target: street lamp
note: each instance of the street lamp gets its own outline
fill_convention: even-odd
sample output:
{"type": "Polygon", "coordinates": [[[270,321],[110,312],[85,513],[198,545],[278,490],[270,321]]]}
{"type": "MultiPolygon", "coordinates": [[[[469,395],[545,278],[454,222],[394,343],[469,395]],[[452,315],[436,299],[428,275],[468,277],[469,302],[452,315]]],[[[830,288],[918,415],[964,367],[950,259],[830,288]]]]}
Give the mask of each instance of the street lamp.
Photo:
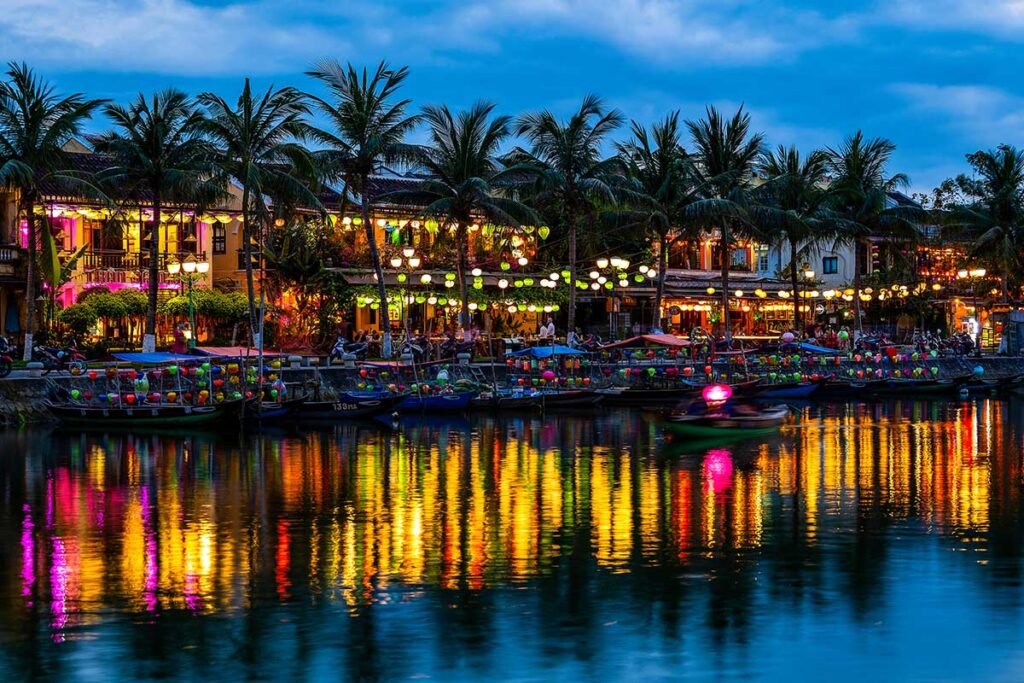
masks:
{"type": "Polygon", "coordinates": [[[196,261],[193,255],[189,255],[183,262],[172,260],[167,263],[168,274],[187,286],[189,310],[189,325],[188,348],[193,350],[196,346],[196,331],[194,310],[193,289],[195,281],[205,276],[209,272],[210,264],[205,261],[196,261]]]}
{"type": "Polygon", "coordinates": [[[978,280],[985,277],[987,271],[983,268],[962,268],[957,271],[957,278],[960,280],[969,280],[971,285],[971,293],[976,327],[975,346],[975,355],[981,357],[981,347],[982,327],[980,313],[978,308],[977,289],[978,280]]]}

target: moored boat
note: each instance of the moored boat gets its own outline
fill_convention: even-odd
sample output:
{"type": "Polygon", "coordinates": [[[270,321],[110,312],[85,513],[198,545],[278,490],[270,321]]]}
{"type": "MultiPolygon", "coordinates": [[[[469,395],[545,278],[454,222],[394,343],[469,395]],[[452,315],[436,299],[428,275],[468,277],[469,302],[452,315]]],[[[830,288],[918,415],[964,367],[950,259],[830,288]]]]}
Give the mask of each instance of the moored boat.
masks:
{"type": "Polygon", "coordinates": [[[300,397],[279,401],[261,401],[258,403],[253,403],[247,406],[245,417],[252,420],[262,421],[283,419],[291,416],[297,412],[306,401],[306,397],[300,397]]]}
{"type": "Polygon", "coordinates": [[[399,405],[408,398],[408,394],[385,392],[364,391],[366,392],[343,392],[329,400],[305,401],[297,407],[296,416],[301,419],[331,420],[336,419],[367,417],[395,410],[399,405]]]}
{"type": "Polygon", "coordinates": [[[448,413],[465,411],[469,406],[472,399],[477,395],[477,391],[463,391],[459,392],[421,395],[408,395],[395,407],[399,413],[415,413],[419,412],[436,413],[448,413]]]}
{"type": "Polygon", "coordinates": [[[816,381],[808,382],[792,382],[772,384],[768,383],[758,385],[758,397],[770,399],[783,398],[809,398],[819,390],[821,383],[816,381]]]}
{"type": "Polygon", "coordinates": [[[249,402],[247,398],[212,404],[201,405],[151,404],[145,403],[133,405],[110,406],[78,404],[73,402],[59,404],[52,402],[47,404],[48,410],[64,424],[96,426],[177,426],[214,423],[239,418],[249,402]]]}

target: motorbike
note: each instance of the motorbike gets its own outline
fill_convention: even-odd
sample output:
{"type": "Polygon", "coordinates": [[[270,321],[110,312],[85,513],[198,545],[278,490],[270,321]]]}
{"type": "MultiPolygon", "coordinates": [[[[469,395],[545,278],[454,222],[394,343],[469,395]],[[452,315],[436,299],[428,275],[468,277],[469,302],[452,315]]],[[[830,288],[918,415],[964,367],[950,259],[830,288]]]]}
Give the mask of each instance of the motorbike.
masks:
{"type": "Polygon", "coordinates": [[[467,353],[471,354],[474,352],[475,344],[473,341],[459,341],[458,338],[453,336],[445,340],[440,347],[440,354],[441,358],[449,358],[458,356],[460,354],[467,353]]]}
{"type": "Polygon", "coordinates": [[[10,374],[13,368],[13,358],[16,352],[15,345],[6,337],[0,335],[0,378],[4,378],[10,374]]]}
{"type": "Polygon", "coordinates": [[[55,370],[59,372],[68,372],[72,374],[79,374],[85,371],[87,367],[85,356],[79,352],[74,343],[63,349],[39,344],[33,346],[32,355],[32,360],[43,365],[42,373],[44,376],[55,370]]]}
{"type": "Polygon", "coordinates": [[[364,342],[349,342],[343,337],[339,336],[331,350],[328,356],[328,366],[336,359],[340,361],[344,361],[349,360],[353,361],[360,360],[365,360],[367,356],[368,344],[364,342]]]}
{"type": "Polygon", "coordinates": [[[422,363],[431,360],[433,353],[433,346],[427,337],[421,335],[410,338],[402,342],[399,348],[399,355],[402,357],[411,357],[412,361],[416,363],[422,363]]]}

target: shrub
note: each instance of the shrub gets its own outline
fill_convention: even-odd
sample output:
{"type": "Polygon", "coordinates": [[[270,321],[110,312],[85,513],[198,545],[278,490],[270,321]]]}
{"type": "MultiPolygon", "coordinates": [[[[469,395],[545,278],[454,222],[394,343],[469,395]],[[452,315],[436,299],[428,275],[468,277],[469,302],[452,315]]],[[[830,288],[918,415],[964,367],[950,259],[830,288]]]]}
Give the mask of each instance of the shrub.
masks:
{"type": "Polygon", "coordinates": [[[98,316],[94,308],[89,303],[80,303],[66,307],[57,314],[58,321],[69,328],[75,335],[80,336],[85,335],[89,330],[95,326],[98,320],[98,316]]]}

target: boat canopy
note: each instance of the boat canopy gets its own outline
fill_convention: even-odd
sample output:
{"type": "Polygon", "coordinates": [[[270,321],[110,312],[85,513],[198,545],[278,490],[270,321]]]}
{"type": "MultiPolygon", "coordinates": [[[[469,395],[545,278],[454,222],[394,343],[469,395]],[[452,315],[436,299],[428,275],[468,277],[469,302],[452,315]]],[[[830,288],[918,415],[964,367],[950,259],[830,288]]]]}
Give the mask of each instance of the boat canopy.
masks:
{"type": "Polygon", "coordinates": [[[646,346],[661,346],[675,348],[691,347],[693,343],[686,339],[669,334],[646,334],[641,335],[603,346],[602,349],[622,348],[646,346]]]}
{"type": "Polygon", "coordinates": [[[541,345],[525,348],[518,351],[510,352],[506,352],[506,356],[515,357],[549,358],[553,356],[574,355],[586,355],[585,351],[573,348],[563,345],[541,345]]]}
{"type": "Polygon", "coordinates": [[[838,349],[824,347],[804,342],[793,342],[791,343],[785,343],[780,345],[780,348],[786,350],[793,350],[798,349],[806,352],[824,354],[830,354],[834,355],[840,353],[838,349]]]}
{"type": "Polygon", "coordinates": [[[125,362],[151,365],[155,364],[176,363],[180,363],[201,360],[196,356],[181,355],[164,352],[153,352],[149,353],[135,352],[121,352],[112,354],[115,359],[125,362]]]}
{"type": "MultiPolygon", "coordinates": [[[[204,346],[195,348],[196,353],[203,356],[234,358],[257,357],[259,354],[259,350],[251,347],[235,346],[204,346]]],[[[264,358],[273,357],[280,357],[286,355],[280,352],[264,349],[263,354],[264,358]]]]}

